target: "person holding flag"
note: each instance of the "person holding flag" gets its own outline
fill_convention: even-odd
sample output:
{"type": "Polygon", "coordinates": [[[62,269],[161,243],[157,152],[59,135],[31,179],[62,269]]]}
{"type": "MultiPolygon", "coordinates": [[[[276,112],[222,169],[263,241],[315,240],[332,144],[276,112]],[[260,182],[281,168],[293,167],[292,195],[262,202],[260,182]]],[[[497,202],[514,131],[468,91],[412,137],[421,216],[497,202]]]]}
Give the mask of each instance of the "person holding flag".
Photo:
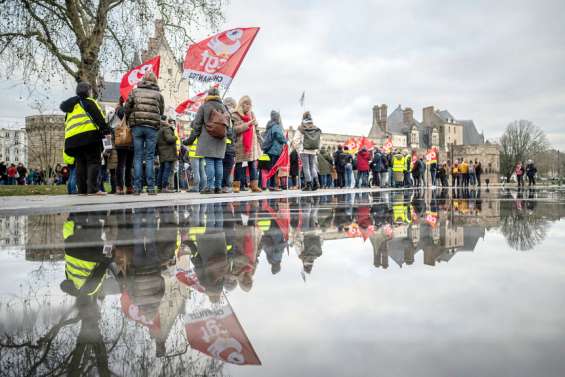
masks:
{"type": "MultiPolygon", "coordinates": [[[[262,148],[264,153],[268,155],[270,159],[270,168],[272,168],[276,163],[281,155],[283,148],[287,141],[285,137],[280,115],[276,110],[271,110],[270,119],[266,126],[266,130],[264,135],[262,148]]],[[[275,174],[270,177],[267,186],[270,191],[280,191],[280,179],[278,178],[278,174],[275,174]]]]}
{"type": "Polygon", "coordinates": [[[236,193],[240,191],[240,183],[245,177],[245,163],[249,169],[250,181],[250,185],[252,192],[262,192],[258,185],[257,161],[261,153],[261,149],[258,141],[257,122],[254,114],[252,110],[252,102],[250,96],[243,96],[239,101],[236,111],[232,116],[233,124],[236,136],[236,155],[235,178],[233,185],[233,192],[236,193]]]}

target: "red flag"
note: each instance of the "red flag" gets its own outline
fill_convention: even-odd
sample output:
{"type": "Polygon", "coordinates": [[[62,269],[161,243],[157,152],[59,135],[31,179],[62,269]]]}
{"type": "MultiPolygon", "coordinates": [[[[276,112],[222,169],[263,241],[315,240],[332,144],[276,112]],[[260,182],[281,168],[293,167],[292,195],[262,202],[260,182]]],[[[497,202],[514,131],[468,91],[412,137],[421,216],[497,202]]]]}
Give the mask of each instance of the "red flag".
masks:
{"type": "Polygon", "coordinates": [[[238,28],[222,32],[208,38],[189,47],[184,62],[183,67],[185,75],[188,79],[204,82],[214,82],[227,87],[235,76],[260,28],[238,28]]]}
{"type": "Polygon", "coordinates": [[[389,136],[383,146],[383,150],[387,153],[388,153],[392,150],[393,146],[392,140],[389,136]]]}
{"type": "Polygon", "coordinates": [[[426,159],[428,162],[429,163],[437,163],[437,152],[435,147],[431,148],[426,155],[426,159]]]}
{"type": "Polygon", "coordinates": [[[283,170],[283,171],[289,167],[290,162],[288,150],[288,146],[286,143],[283,147],[283,148],[282,152],[274,166],[271,169],[265,177],[265,181],[269,179],[276,174],[279,169],[283,170]]]}
{"type": "Polygon", "coordinates": [[[191,98],[185,101],[178,105],[176,109],[175,108],[176,113],[181,114],[187,112],[191,112],[196,113],[201,105],[203,104],[205,99],[207,95],[206,91],[197,94],[191,98]]]}
{"type": "Polygon", "coordinates": [[[365,137],[361,137],[359,141],[359,149],[363,148],[364,147],[368,150],[370,151],[374,149],[375,146],[373,142],[369,139],[365,137]]]}
{"type": "Polygon", "coordinates": [[[216,359],[222,360],[228,363],[240,365],[262,365],[252,346],[250,341],[235,314],[230,304],[225,295],[222,295],[222,304],[212,304],[206,299],[206,303],[196,310],[187,305],[187,314],[185,314],[185,327],[189,344],[194,349],[216,359]]]}
{"type": "Polygon", "coordinates": [[[357,152],[359,148],[359,142],[356,138],[352,137],[349,137],[343,145],[348,147],[348,153],[353,154],[357,153],[357,152]]]}
{"type": "Polygon", "coordinates": [[[159,332],[161,328],[160,323],[160,316],[158,311],[154,318],[146,318],[145,315],[139,307],[133,303],[127,292],[128,291],[124,291],[120,298],[121,308],[123,313],[129,318],[145,326],[149,329],[152,334],[155,334],[159,332]]]}
{"type": "Polygon", "coordinates": [[[127,99],[131,90],[133,90],[142,79],[146,72],[153,71],[157,77],[159,77],[160,59],[160,55],[153,58],[134,68],[125,74],[122,78],[120,85],[120,94],[122,98],[127,99]]]}

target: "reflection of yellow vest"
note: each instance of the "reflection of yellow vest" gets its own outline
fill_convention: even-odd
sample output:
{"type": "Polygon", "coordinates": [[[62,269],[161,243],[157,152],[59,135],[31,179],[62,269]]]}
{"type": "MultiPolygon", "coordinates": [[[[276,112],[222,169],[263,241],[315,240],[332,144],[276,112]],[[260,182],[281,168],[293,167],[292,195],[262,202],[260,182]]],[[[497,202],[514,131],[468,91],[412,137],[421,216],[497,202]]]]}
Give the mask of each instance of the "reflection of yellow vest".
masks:
{"type": "Polygon", "coordinates": [[[403,156],[398,154],[393,156],[393,164],[392,171],[395,172],[403,172],[404,170],[405,160],[403,156]]]}
{"type": "Polygon", "coordinates": [[[188,146],[188,154],[190,158],[203,158],[203,157],[196,154],[196,152],[198,144],[198,137],[194,142],[193,144],[188,146]]]}
{"type": "MultiPolygon", "coordinates": [[[[67,114],[65,120],[65,139],[75,136],[79,134],[92,131],[96,131],[98,128],[94,123],[91,118],[87,113],[79,102],[74,107],[72,112],[67,114]]],[[[97,107],[102,114],[104,113],[100,106],[94,99],[89,97],[90,98],[85,99],[94,102],[97,107]]]]}
{"type": "Polygon", "coordinates": [[[264,232],[268,231],[270,229],[271,225],[271,221],[270,219],[268,220],[259,220],[257,223],[258,227],[264,232]]]}
{"type": "Polygon", "coordinates": [[[196,236],[199,235],[204,234],[206,231],[206,227],[190,227],[189,230],[189,239],[195,242],[196,242],[196,236]]]}
{"type": "MultiPolygon", "coordinates": [[[[72,281],[76,289],[80,290],[91,276],[93,272],[97,265],[97,262],[87,261],[65,254],[65,272],[68,279],[72,281]]],[[[99,281],[91,292],[86,292],[90,296],[96,294],[102,286],[103,278],[99,281]]]]}
{"type": "Polygon", "coordinates": [[[393,204],[393,216],[394,222],[400,222],[409,224],[411,221],[409,215],[410,211],[409,206],[401,203],[397,203],[399,204],[393,204]]]}
{"type": "Polygon", "coordinates": [[[74,235],[75,224],[74,221],[68,220],[64,222],[63,227],[63,236],[64,240],[74,235]]]}

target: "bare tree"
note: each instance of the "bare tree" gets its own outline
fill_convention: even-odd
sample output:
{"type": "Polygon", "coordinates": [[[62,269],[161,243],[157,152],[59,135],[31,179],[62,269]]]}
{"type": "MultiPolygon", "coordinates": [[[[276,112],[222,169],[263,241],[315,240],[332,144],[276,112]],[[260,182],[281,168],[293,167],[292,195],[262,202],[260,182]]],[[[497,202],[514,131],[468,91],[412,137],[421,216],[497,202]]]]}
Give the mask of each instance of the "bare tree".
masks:
{"type": "Polygon", "coordinates": [[[223,0],[180,0],[176,1],[148,0],[0,0],[2,15],[0,19],[0,56],[6,69],[1,69],[7,76],[19,71],[26,79],[28,84],[35,82],[39,79],[48,83],[54,77],[64,78],[69,76],[78,81],[87,81],[92,84],[97,95],[99,88],[99,75],[102,68],[125,69],[148,35],[155,19],[162,19],[169,42],[174,51],[181,53],[181,49],[190,39],[190,33],[201,27],[216,27],[223,18],[223,0]]]}
{"type": "Polygon", "coordinates": [[[509,180],[512,175],[515,166],[518,161],[526,162],[525,160],[545,151],[549,148],[549,143],[544,132],[530,121],[526,120],[517,120],[509,124],[499,141],[501,148],[500,158],[501,172],[509,180]]]}

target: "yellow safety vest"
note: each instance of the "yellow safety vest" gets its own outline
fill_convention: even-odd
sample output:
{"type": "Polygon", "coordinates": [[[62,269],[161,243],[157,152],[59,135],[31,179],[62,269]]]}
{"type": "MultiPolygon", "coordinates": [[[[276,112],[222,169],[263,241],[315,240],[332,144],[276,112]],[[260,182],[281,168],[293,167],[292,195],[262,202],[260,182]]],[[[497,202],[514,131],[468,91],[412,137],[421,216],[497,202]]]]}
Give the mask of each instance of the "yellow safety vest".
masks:
{"type": "Polygon", "coordinates": [[[259,228],[264,232],[268,231],[270,229],[271,225],[271,220],[259,220],[257,223],[259,228]]]}
{"type": "Polygon", "coordinates": [[[64,240],[74,235],[75,226],[75,222],[71,220],[68,220],[64,222],[63,227],[63,236],[64,240]]]}
{"type": "Polygon", "coordinates": [[[188,146],[188,152],[189,158],[203,158],[203,157],[196,154],[197,147],[198,143],[198,137],[194,142],[193,144],[188,146]]]}
{"type": "MultiPolygon", "coordinates": [[[[89,114],[87,113],[79,102],[74,107],[72,112],[67,114],[65,120],[65,139],[67,139],[82,133],[91,131],[95,131],[99,128],[94,124],[89,114]]],[[[100,106],[94,99],[90,97],[86,99],[93,101],[102,114],[103,115],[105,114],[100,106]]]]}
{"type": "MultiPolygon", "coordinates": [[[[97,262],[87,261],[65,254],[65,270],[67,278],[72,281],[76,289],[79,290],[81,289],[92,274],[98,263],[97,262]]],[[[91,292],[86,293],[90,296],[97,293],[102,285],[103,279],[101,279],[91,292]]]]}
{"type": "Polygon", "coordinates": [[[265,154],[260,155],[259,159],[257,160],[262,161],[270,161],[270,156],[264,153],[265,154]]]}
{"type": "Polygon", "coordinates": [[[75,161],[75,158],[68,155],[64,152],[63,153],[63,159],[65,164],[68,165],[74,165],[75,161]]]}
{"type": "Polygon", "coordinates": [[[393,164],[392,171],[395,172],[403,172],[404,170],[405,160],[403,156],[398,154],[393,156],[393,164]]]}

